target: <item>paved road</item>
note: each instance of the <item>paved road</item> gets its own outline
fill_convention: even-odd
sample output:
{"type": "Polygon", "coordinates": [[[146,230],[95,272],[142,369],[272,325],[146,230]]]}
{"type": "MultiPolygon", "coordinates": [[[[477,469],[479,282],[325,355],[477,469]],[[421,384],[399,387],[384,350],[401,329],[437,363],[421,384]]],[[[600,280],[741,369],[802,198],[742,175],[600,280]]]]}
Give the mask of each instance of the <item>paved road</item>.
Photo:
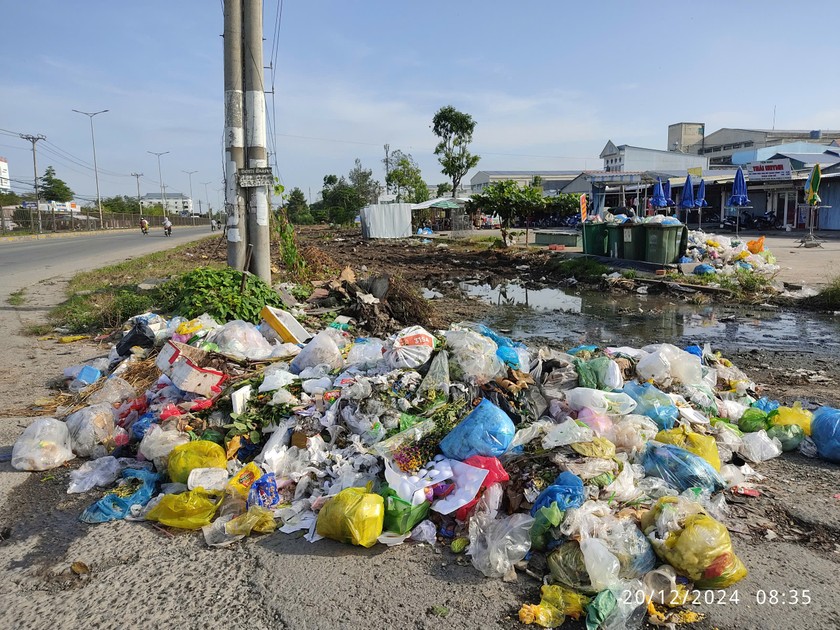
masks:
{"type": "Polygon", "coordinates": [[[99,233],[88,235],[0,243],[0,301],[4,301],[10,293],[49,278],[64,277],[83,271],[122,261],[137,256],[165,249],[203,237],[212,235],[207,226],[197,227],[186,227],[175,229],[171,237],[166,238],[160,230],[153,230],[144,238],[139,230],[99,233]]]}

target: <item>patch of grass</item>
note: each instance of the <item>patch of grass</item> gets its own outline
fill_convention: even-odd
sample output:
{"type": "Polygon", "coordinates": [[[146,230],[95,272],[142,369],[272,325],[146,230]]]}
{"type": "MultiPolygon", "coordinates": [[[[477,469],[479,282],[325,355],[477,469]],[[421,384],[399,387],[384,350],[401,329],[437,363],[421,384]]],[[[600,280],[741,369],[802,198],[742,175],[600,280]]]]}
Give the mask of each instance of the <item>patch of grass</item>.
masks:
{"type": "Polygon", "coordinates": [[[580,282],[598,282],[604,274],[609,272],[609,267],[591,258],[585,257],[578,257],[567,259],[552,259],[549,263],[549,269],[553,274],[562,278],[574,278],[580,282]]]}
{"type": "Polygon", "coordinates": [[[131,316],[156,308],[158,303],[157,296],[152,293],[138,293],[124,289],[105,290],[91,294],[75,295],[51,311],[48,318],[54,325],[65,327],[72,333],[92,332],[119,326],[131,316]]]}
{"type": "Polygon", "coordinates": [[[24,288],[10,294],[7,299],[7,303],[13,306],[19,306],[25,304],[25,297],[26,289],[24,288]]]}
{"type": "Polygon", "coordinates": [[[633,269],[626,269],[621,272],[622,277],[629,280],[637,279],[638,275],[637,270],[633,269]]]}
{"type": "Polygon", "coordinates": [[[21,331],[23,335],[28,336],[38,337],[50,334],[53,330],[53,326],[49,324],[33,323],[24,326],[21,331]]]}
{"type": "Polygon", "coordinates": [[[840,310],[840,276],[836,276],[817,295],[803,299],[802,304],[808,307],[821,310],[829,310],[831,311],[840,310]]]}

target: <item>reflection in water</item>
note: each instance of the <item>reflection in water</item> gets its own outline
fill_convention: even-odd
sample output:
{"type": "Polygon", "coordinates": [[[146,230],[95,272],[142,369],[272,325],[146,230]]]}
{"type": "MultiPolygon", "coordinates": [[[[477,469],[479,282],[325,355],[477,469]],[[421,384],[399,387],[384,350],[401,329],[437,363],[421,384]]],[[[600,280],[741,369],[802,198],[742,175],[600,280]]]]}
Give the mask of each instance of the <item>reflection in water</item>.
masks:
{"type": "Polygon", "coordinates": [[[668,342],[681,345],[710,343],[713,348],[725,347],[735,349],[801,350],[809,342],[818,340],[822,348],[830,353],[840,353],[840,320],[820,314],[768,308],[719,304],[711,305],[694,305],[663,296],[648,296],[591,291],[571,295],[558,289],[529,289],[515,283],[497,285],[460,283],[465,293],[502,308],[493,308],[485,316],[484,323],[496,329],[509,330],[515,338],[544,337],[572,343],[623,344],[642,345],[654,342],[668,342]]]}

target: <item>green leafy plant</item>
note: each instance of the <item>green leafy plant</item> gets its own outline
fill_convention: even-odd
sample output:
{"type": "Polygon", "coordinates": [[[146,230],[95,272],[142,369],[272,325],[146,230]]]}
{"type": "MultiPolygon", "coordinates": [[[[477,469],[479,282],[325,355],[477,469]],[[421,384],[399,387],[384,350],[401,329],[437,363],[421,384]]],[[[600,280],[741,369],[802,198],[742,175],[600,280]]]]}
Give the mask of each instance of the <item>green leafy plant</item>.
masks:
{"type": "Polygon", "coordinates": [[[242,291],[243,273],[231,268],[218,268],[200,267],[179,277],[162,287],[162,292],[168,294],[173,303],[171,311],[188,318],[193,318],[205,313],[222,322],[238,319],[255,323],[259,322],[259,314],[264,305],[281,306],[281,300],[275,291],[256,276],[246,275],[244,289],[242,291]]]}

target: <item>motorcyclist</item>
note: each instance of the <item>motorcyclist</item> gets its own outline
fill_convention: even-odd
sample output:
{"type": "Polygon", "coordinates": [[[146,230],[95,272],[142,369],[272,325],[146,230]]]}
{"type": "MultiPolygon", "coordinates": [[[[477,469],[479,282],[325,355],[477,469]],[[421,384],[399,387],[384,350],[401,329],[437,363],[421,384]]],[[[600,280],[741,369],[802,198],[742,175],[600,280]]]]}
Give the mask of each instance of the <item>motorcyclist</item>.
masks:
{"type": "Polygon", "coordinates": [[[169,218],[170,217],[165,217],[163,222],[163,226],[165,233],[167,236],[171,235],[172,224],[169,218]]]}
{"type": "Polygon", "coordinates": [[[148,222],[144,217],[140,217],[140,225],[141,231],[144,235],[148,234],[148,222]]]}

